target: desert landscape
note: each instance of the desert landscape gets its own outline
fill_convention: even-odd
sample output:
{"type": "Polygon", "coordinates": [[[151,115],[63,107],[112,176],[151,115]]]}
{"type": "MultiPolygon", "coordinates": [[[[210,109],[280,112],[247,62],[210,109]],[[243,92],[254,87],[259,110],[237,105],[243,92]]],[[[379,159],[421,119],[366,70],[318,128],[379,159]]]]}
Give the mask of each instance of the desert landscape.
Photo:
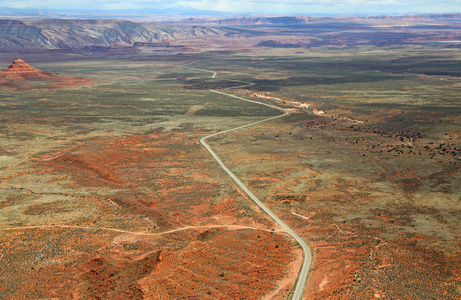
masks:
{"type": "Polygon", "coordinates": [[[116,20],[62,20],[10,19],[0,20],[0,175],[0,299],[296,299],[296,285],[302,285],[304,299],[457,299],[461,297],[461,114],[459,91],[461,84],[461,15],[455,14],[417,16],[236,18],[209,20],[194,18],[176,22],[139,22],[116,20]],[[307,257],[304,249],[282,225],[276,223],[214,159],[201,142],[207,136],[206,142],[243,185],[307,244],[313,256],[306,283],[298,278],[307,257]]]}

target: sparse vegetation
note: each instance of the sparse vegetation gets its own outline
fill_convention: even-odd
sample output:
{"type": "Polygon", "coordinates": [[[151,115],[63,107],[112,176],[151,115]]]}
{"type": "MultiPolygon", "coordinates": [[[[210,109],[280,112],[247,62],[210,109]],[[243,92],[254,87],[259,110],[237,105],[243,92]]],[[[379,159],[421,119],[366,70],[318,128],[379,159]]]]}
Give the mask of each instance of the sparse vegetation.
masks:
{"type": "MultiPolygon", "coordinates": [[[[77,87],[54,86],[46,89],[29,81],[23,90],[8,84],[1,86],[0,175],[0,227],[19,229],[0,232],[0,298],[72,297],[71,291],[77,290],[84,297],[110,297],[124,293],[132,298],[159,294],[176,298],[194,295],[204,299],[242,297],[246,299],[259,298],[275,288],[288,273],[289,266],[300,252],[292,242],[272,229],[274,224],[247,199],[200,146],[197,140],[206,135],[280,114],[273,109],[206,91],[238,86],[241,81],[255,83],[225,91],[292,110],[290,116],[208,140],[229,166],[265,203],[309,242],[316,254],[307,289],[310,298],[370,299],[376,296],[403,299],[411,297],[459,298],[461,162],[459,80],[461,60],[455,44],[416,44],[433,37],[434,31],[419,28],[409,19],[411,34],[395,36],[372,26],[386,21],[368,19],[368,25],[350,24],[348,33],[337,39],[344,27],[334,24],[301,24],[278,31],[273,27],[254,27],[252,32],[194,44],[194,48],[220,51],[182,52],[183,48],[158,49],[147,45],[126,49],[93,49],[95,53],[22,54],[36,67],[56,74],[90,78],[93,84],[77,87]],[[156,233],[174,230],[163,236],[136,235],[128,232],[156,233]],[[318,39],[302,42],[298,40],[314,33],[318,39]],[[215,80],[203,69],[219,73],[215,80]],[[213,229],[201,226],[230,225],[213,229]],[[328,42],[331,36],[337,40],[326,48],[328,42]],[[72,227],[23,227],[51,225],[72,227]],[[372,42],[358,42],[359,36],[372,42]],[[387,41],[381,46],[371,41],[387,41]],[[231,227],[241,225],[255,229],[231,227]]],[[[289,283],[280,293],[280,297],[289,297],[289,283]]],[[[13,58],[1,57],[1,63],[9,64],[13,58]]]]}

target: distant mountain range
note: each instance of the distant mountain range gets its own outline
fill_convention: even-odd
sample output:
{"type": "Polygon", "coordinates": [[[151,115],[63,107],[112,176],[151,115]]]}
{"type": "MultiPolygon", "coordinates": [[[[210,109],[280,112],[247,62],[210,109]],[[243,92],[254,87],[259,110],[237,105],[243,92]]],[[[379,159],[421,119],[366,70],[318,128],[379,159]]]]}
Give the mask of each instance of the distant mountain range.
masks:
{"type": "Polygon", "coordinates": [[[177,6],[177,7],[158,9],[149,8],[143,9],[110,10],[94,10],[88,9],[74,10],[52,9],[15,8],[5,7],[0,7],[0,17],[7,18],[38,18],[42,19],[65,18],[103,19],[108,19],[117,18],[133,20],[148,18],[150,16],[155,16],[161,18],[169,18],[180,17],[182,18],[204,16],[233,16],[233,14],[210,10],[202,10],[184,6],[177,6]]]}
{"type": "MultiPolygon", "coordinates": [[[[417,20],[421,21],[428,20],[450,20],[459,21],[461,18],[461,13],[453,13],[449,14],[417,14],[395,15],[363,16],[345,16],[329,17],[312,15],[314,16],[290,16],[256,17],[233,17],[206,19],[208,18],[190,18],[177,21],[173,21],[169,23],[178,25],[192,25],[215,26],[235,26],[258,25],[265,25],[286,26],[319,23],[346,22],[357,21],[357,22],[387,20],[399,20],[404,21],[417,20]]],[[[168,23],[167,21],[162,22],[164,23],[168,23]]]]}

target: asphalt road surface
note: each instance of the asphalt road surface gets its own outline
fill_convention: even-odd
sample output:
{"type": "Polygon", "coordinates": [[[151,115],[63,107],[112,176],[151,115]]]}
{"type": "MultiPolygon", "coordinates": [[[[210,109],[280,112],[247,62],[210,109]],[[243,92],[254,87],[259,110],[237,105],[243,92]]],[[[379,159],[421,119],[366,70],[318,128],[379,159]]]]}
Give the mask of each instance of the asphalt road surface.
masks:
{"type": "Polygon", "coordinates": [[[296,284],[292,299],[297,300],[302,298],[305,286],[312,262],[312,253],[310,249],[303,239],[293,230],[287,225],[263,203],[254,195],[246,185],[242,183],[238,177],[228,168],[206,142],[207,139],[233,131],[254,126],[261,123],[281,118],[289,114],[289,111],[272,105],[251,100],[214,90],[209,91],[220,94],[240,100],[255,103],[273,108],[283,112],[283,114],[256,122],[216,133],[204,137],[200,139],[200,142],[207,150],[221,167],[248,196],[265,212],[287,233],[294,238],[303,250],[304,260],[296,284]]]}

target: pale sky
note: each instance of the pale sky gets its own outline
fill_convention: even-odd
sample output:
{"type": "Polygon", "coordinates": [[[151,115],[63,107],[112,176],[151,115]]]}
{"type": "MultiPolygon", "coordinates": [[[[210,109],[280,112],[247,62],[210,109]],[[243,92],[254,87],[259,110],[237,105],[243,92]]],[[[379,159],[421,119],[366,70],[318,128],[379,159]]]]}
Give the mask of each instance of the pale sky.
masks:
{"type": "Polygon", "coordinates": [[[391,14],[396,13],[400,14],[407,13],[450,13],[461,12],[461,0],[440,0],[436,1],[432,0],[167,0],[77,0],[0,0],[0,7],[28,8],[45,9],[66,9],[107,10],[154,8],[166,8],[178,6],[185,6],[200,9],[228,12],[235,12],[239,13],[248,12],[254,13],[295,14],[300,15],[319,14],[391,14]]]}

